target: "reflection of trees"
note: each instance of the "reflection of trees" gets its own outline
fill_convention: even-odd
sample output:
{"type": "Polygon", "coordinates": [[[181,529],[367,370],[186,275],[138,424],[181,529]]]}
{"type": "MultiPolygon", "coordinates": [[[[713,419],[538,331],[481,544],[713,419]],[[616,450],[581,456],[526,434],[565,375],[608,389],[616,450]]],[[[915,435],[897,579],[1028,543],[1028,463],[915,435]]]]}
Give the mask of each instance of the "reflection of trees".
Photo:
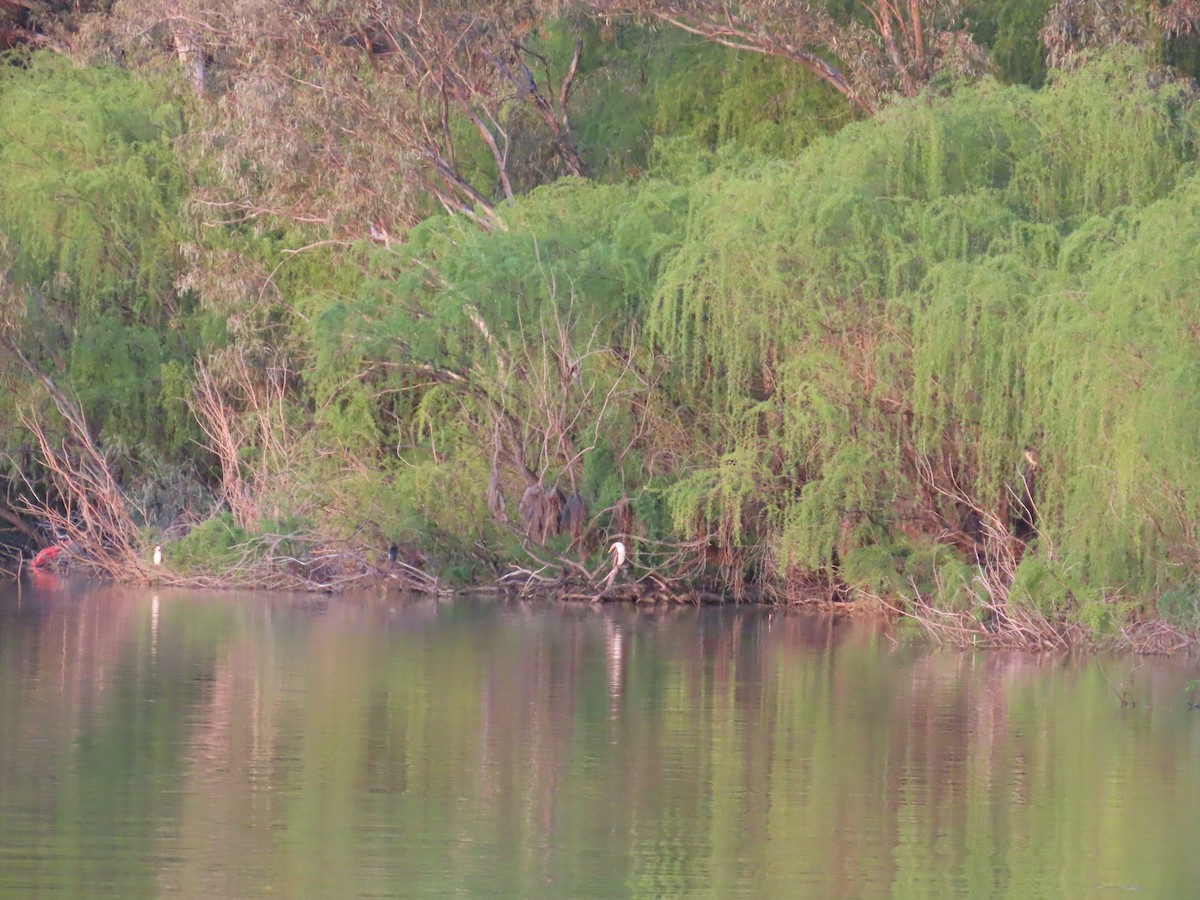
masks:
{"type": "MultiPolygon", "coordinates": [[[[135,638],[129,621],[136,604],[123,602],[119,594],[105,596],[97,591],[77,603],[67,598],[66,583],[55,581],[45,586],[46,594],[23,598],[21,608],[0,626],[0,645],[5,674],[2,679],[4,704],[0,707],[0,759],[36,761],[49,749],[51,753],[68,752],[87,725],[87,712],[101,704],[112,687],[128,642],[135,638]]],[[[15,778],[14,788],[31,778],[43,777],[52,770],[31,764],[29,771],[0,768],[0,777],[15,778]]],[[[46,780],[47,791],[37,794],[40,803],[57,803],[52,780],[46,780]]],[[[17,793],[5,790],[2,795],[7,799],[17,793]]]]}
{"type": "Polygon", "coordinates": [[[171,852],[180,862],[161,878],[162,889],[188,896],[238,896],[247,880],[271,882],[276,874],[268,867],[272,845],[271,829],[279,812],[278,794],[274,791],[275,742],[280,733],[279,679],[271,644],[258,639],[261,635],[243,634],[221,647],[214,666],[211,682],[191,714],[192,728],[183,761],[183,803],[179,815],[178,843],[171,852]]]}
{"type": "MultiPolygon", "coordinates": [[[[530,896],[710,893],[766,896],[976,892],[1038,893],[1028,873],[1075,872],[1114,879],[1186,840],[1187,829],[1163,823],[1162,806],[1130,804],[1142,771],[1200,807],[1200,768],[1186,738],[1172,741],[1159,709],[1191,677],[1184,669],[1148,666],[1134,673],[1138,708],[1123,711],[1098,668],[1017,654],[936,653],[897,644],[870,624],[756,609],[521,605],[388,598],[296,606],[237,598],[215,605],[162,600],[154,633],[153,605],[117,596],[56,608],[0,627],[0,750],[7,759],[42,760],[0,768],[5,810],[54,822],[60,854],[81,853],[105,815],[129,823],[105,838],[109,857],[84,874],[109,884],[119,868],[132,892],[244,897],[270,889],[281,896],[424,895],[445,892],[530,896]],[[1167,740],[1146,741],[1150,728],[1167,729],[1167,740]]],[[[5,848],[30,840],[0,823],[5,848]]],[[[1128,682],[1130,665],[1111,662],[1108,676],[1128,682]]]]}
{"type": "Polygon", "coordinates": [[[143,597],[124,588],[52,584],[43,579],[0,621],[0,762],[0,845],[5,848],[4,884],[39,884],[48,895],[85,896],[103,893],[138,897],[152,893],[158,866],[153,853],[161,828],[174,815],[173,792],[162,791],[174,773],[194,682],[177,674],[204,667],[191,653],[193,646],[165,645],[171,662],[152,661],[150,609],[143,597]],[[173,676],[159,679],[152,665],[171,665],[173,676]]]}

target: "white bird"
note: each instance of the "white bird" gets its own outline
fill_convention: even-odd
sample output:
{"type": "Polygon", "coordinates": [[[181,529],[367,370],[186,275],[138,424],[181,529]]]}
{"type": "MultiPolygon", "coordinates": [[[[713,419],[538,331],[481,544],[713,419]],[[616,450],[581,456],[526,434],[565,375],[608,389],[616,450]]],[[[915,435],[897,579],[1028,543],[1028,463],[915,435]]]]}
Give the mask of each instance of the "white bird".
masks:
{"type": "Polygon", "coordinates": [[[162,561],[162,549],[161,545],[156,545],[153,552],[153,563],[157,566],[161,565],[162,561]]]}
{"type": "Polygon", "coordinates": [[[621,541],[616,541],[610,546],[609,550],[614,556],[613,566],[608,574],[603,587],[602,592],[607,592],[612,586],[618,573],[625,563],[627,555],[625,546],[621,541]]]}

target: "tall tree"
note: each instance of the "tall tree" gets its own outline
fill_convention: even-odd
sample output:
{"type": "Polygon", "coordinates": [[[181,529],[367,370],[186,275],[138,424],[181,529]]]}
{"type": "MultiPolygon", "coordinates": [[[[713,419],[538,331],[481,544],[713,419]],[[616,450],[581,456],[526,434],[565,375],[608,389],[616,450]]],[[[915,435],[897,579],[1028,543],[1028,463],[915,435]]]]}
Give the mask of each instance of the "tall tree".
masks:
{"type": "Polygon", "coordinates": [[[815,4],[798,0],[750,0],[741,3],[718,0],[591,0],[592,7],[602,15],[634,15],[655,19],[729,47],[790,60],[806,68],[864,112],[872,113],[884,97],[897,93],[912,96],[919,92],[935,73],[944,69],[980,74],[986,67],[986,56],[959,23],[961,0],[858,0],[856,15],[837,14],[834,4],[815,4]]]}
{"type": "Polygon", "coordinates": [[[530,45],[541,14],[533,4],[487,0],[335,2],[243,0],[215,7],[197,0],[121,0],[106,21],[111,45],[126,56],[176,61],[202,100],[198,106],[203,126],[195,132],[232,196],[202,198],[225,221],[266,217],[325,226],[337,237],[373,237],[385,241],[429,212],[429,198],[446,210],[467,215],[487,226],[494,224],[496,202],[515,194],[511,157],[518,107],[534,112],[519,119],[522,128],[537,122],[559,161],[558,173],[583,174],[568,111],[583,44],[576,42],[571,60],[549,61],[530,45]]]}

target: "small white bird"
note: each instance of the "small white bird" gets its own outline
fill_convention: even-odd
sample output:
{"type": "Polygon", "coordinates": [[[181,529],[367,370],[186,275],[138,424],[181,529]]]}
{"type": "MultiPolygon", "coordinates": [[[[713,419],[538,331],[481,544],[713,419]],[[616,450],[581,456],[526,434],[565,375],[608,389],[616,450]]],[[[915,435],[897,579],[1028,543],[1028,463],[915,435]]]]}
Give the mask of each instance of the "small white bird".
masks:
{"type": "Polygon", "coordinates": [[[162,549],[161,545],[156,545],[153,552],[153,563],[157,566],[161,565],[162,561],[162,549]]]}

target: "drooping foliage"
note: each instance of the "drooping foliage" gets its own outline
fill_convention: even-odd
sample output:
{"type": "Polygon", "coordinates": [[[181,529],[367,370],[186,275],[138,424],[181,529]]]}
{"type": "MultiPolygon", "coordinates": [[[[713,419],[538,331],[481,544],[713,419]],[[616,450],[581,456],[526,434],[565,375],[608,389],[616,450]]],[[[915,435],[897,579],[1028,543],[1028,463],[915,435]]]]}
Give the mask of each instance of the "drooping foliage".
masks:
{"type": "MultiPolygon", "coordinates": [[[[186,359],[194,348],[188,316],[194,299],[177,291],[182,202],[187,188],[185,171],[172,143],[183,127],[181,112],[160,89],[112,68],[79,68],[52,56],[35,56],[0,72],[0,233],[5,273],[5,340],[10,350],[19,349],[26,367],[16,366],[12,352],[6,357],[6,374],[28,380],[33,366],[78,396],[85,413],[116,443],[161,454],[190,454],[195,428],[171,413],[183,400],[162,377],[162,368],[186,359]]],[[[22,399],[22,390],[13,386],[12,400],[22,399]]],[[[14,412],[8,412],[8,428],[15,428],[14,412]]]]}
{"type": "Polygon", "coordinates": [[[321,408],[357,407],[366,417],[356,432],[378,435],[387,453],[382,462],[392,490],[408,499],[417,518],[408,523],[464,539],[489,532],[492,519],[520,524],[518,503],[530,487],[571,495],[589,489],[588,505],[599,514],[637,488],[662,435],[646,431],[653,399],[644,395],[659,366],[652,356],[640,358],[639,325],[659,258],[669,248],[684,191],[662,180],[647,180],[635,188],[570,181],[537,191],[506,210],[505,229],[488,234],[454,219],[433,220],[415,230],[404,249],[380,256],[381,276],[354,301],[330,306],[314,326],[317,373],[330,372],[321,408]],[[338,380],[347,366],[374,373],[368,383],[338,380]],[[375,398],[360,405],[352,398],[366,391],[375,398]]]}
{"type": "Polygon", "coordinates": [[[77,69],[58,57],[38,56],[22,67],[10,66],[2,72],[5,103],[0,111],[0,163],[7,175],[0,187],[0,211],[4,232],[20,244],[9,243],[11,275],[28,283],[47,284],[58,272],[71,281],[74,293],[93,309],[120,302],[126,313],[148,313],[144,305],[170,289],[175,269],[172,263],[178,236],[169,230],[184,184],[170,141],[182,127],[180,112],[148,86],[138,85],[116,69],[77,69]]]}
{"type": "Polygon", "coordinates": [[[1196,570],[1195,528],[1198,522],[1196,449],[1200,431],[1194,413],[1200,366],[1197,350],[1197,274],[1191,258],[1200,227],[1197,185],[1191,178],[1161,200],[1129,215],[1116,214],[1091,223],[1091,267],[1047,296],[1039,312],[1039,339],[1030,347],[1030,366],[1039,370],[1037,408],[1058,471],[1049,473],[1047,503],[1054,512],[1052,536],[1066,562],[1084,572],[1098,588],[1125,590],[1135,596],[1151,596],[1194,579],[1196,570]]]}
{"type": "Polygon", "coordinates": [[[1173,297],[1186,290],[1196,120],[1191,95],[1179,85],[1152,85],[1136,58],[1115,55],[1055,80],[1041,91],[992,83],[904,103],[816,143],[789,162],[726,146],[714,153],[690,139],[660,140],[646,178],[625,187],[562,181],[506,208],[504,229],[485,234],[458,220],[429,220],[402,246],[374,257],[375,282],[313,318],[315,404],[331,428],[335,409],[360,454],[377,447],[382,473],[363,473],[362,497],[385,485],[395,505],[384,531],[485,537],[529,530],[517,503],[531,485],[582,495],[598,532],[584,548],[559,535],[555,547],[590,552],[623,526],[617,510],[628,499],[642,541],[687,542],[727,587],[834,575],[871,590],[940,592],[959,608],[985,584],[1009,599],[1100,627],[1117,615],[1108,601],[1185,590],[1195,576],[1187,541],[1195,522],[1185,394],[1192,365],[1188,319],[1173,297]],[[1150,246],[1179,260],[1165,268],[1150,246]]]}
{"type": "MultiPolygon", "coordinates": [[[[762,514],[780,562],[815,568],[881,543],[900,544],[889,565],[901,565],[913,542],[950,540],[984,567],[994,562],[999,524],[1008,539],[1023,527],[1016,512],[1035,502],[1039,536],[1029,551],[1050,561],[1079,594],[1148,593],[1190,572],[1180,561],[1194,517],[1188,504],[1200,486],[1185,476],[1189,419],[1180,395],[1195,359],[1187,345],[1187,228],[1196,121],[1191,95],[1177,87],[1150,88],[1140,65],[1117,55],[1037,92],[986,85],[943,99],[904,104],[815,146],[798,163],[722,167],[693,187],[687,239],[665,268],[650,312],[650,333],[671,353],[685,381],[724,411],[723,453],[775,455],[740,496],[769,504],[762,514]],[[1146,219],[1166,204],[1161,229],[1175,225],[1180,237],[1142,237],[1146,219]],[[1151,243],[1179,259],[1173,281],[1163,284],[1151,243]],[[1135,355],[1149,352],[1155,355],[1139,374],[1135,355]],[[1036,479],[1037,497],[1023,496],[1036,479]]],[[[718,454],[710,465],[717,485],[729,464],[718,454]]],[[[701,509],[699,496],[675,521],[681,526],[701,509]]]]}

